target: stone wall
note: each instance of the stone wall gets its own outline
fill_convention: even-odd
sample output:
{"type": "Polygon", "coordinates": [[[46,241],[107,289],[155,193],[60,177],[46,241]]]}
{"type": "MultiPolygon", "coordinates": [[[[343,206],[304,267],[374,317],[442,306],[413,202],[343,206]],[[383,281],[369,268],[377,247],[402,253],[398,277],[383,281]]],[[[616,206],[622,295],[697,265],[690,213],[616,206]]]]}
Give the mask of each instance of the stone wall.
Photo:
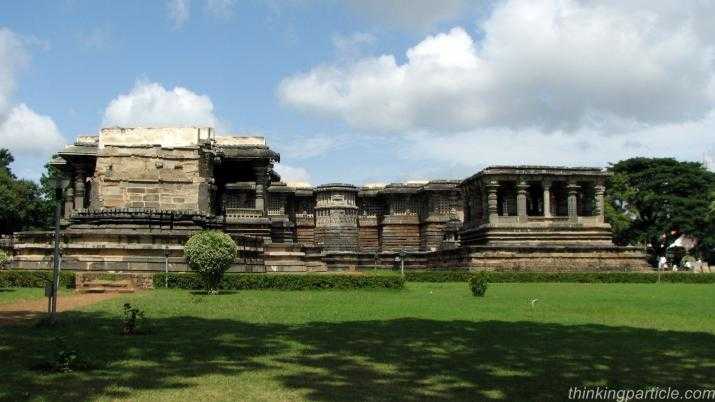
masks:
{"type": "Polygon", "coordinates": [[[445,222],[423,222],[420,226],[420,235],[421,245],[420,249],[424,251],[431,251],[440,250],[444,236],[445,222]]]}
{"type": "Polygon", "coordinates": [[[361,252],[368,253],[374,253],[380,251],[379,227],[378,225],[377,218],[373,216],[358,216],[359,234],[359,248],[361,252]]]}
{"type": "Polygon", "coordinates": [[[420,232],[419,217],[416,215],[388,215],[383,218],[381,229],[382,251],[398,251],[402,250],[409,251],[419,251],[421,242],[420,237],[420,232]]]}
{"type": "MultiPolygon", "coordinates": [[[[190,236],[198,231],[199,227],[182,229],[152,228],[73,228],[63,231],[61,243],[63,269],[79,271],[146,272],[167,270],[173,272],[189,271],[183,251],[183,246],[190,236]]],[[[50,269],[52,265],[52,232],[20,232],[15,242],[13,267],[20,269],[50,269]]],[[[239,247],[239,255],[229,272],[261,272],[265,270],[263,258],[263,243],[261,239],[236,235],[232,235],[239,247]]]]}
{"type": "Polygon", "coordinates": [[[432,268],[443,269],[468,268],[477,271],[520,271],[543,272],[596,272],[615,271],[619,272],[646,271],[653,270],[647,262],[644,250],[634,247],[604,246],[569,246],[545,245],[533,246],[526,245],[522,246],[464,246],[458,249],[440,251],[429,255],[428,265],[432,268]]]}
{"type": "Polygon", "coordinates": [[[98,155],[93,184],[94,199],[90,202],[93,209],[106,209],[119,208],[196,211],[210,212],[212,165],[208,156],[198,147],[175,148],[120,146],[105,146],[98,155]]]}
{"type": "Polygon", "coordinates": [[[310,247],[315,246],[315,225],[313,215],[307,216],[296,216],[296,242],[299,244],[310,247]]]}

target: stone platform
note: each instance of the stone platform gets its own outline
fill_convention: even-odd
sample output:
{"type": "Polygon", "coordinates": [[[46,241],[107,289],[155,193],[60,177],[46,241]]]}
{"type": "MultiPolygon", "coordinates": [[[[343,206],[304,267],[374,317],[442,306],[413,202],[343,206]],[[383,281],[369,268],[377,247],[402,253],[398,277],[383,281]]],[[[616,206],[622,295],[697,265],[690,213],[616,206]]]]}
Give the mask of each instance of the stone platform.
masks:
{"type": "MultiPolygon", "coordinates": [[[[183,254],[183,245],[198,229],[122,228],[94,228],[90,231],[78,228],[64,230],[61,237],[61,253],[63,269],[80,271],[151,272],[169,271],[174,272],[190,271],[183,254]]],[[[52,232],[20,232],[15,235],[12,268],[33,270],[51,268],[53,256],[52,232]]],[[[230,272],[265,272],[263,242],[261,238],[247,237],[231,234],[239,247],[239,255],[230,272]]]]}

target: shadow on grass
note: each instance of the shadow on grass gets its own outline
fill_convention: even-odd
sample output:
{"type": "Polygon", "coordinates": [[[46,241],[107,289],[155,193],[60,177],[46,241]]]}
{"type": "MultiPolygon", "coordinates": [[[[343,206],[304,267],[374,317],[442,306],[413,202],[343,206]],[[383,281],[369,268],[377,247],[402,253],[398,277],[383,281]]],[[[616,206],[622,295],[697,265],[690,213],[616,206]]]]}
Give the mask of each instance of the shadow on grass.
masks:
{"type": "MultiPolygon", "coordinates": [[[[305,391],[307,399],[321,401],[366,400],[509,400],[558,401],[567,399],[568,387],[600,384],[611,387],[638,388],[653,385],[681,388],[715,388],[715,336],[705,333],[692,333],[594,325],[563,325],[542,323],[489,321],[484,322],[407,319],[329,323],[316,322],[299,325],[259,324],[231,320],[176,317],[153,320],[152,333],[143,336],[123,337],[117,334],[117,318],[86,312],[66,313],[60,329],[27,331],[21,328],[4,328],[1,336],[0,400],[38,399],[76,401],[99,397],[132,399],[134,391],[176,389],[195,387],[192,383],[209,374],[237,376],[247,372],[263,373],[288,390],[305,391]],[[92,372],[43,375],[27,369],[48,356],[41,354],[59,333],[85,357],[102,366],[92,372]]],[[[246,379],[235,378],[237,388],[246,379]]]]}
{"type": "Polygon", "coordinates": [[[16,291],[15,289],[7,288],[0,288],[0,292],[12,292],[16,291]]]}

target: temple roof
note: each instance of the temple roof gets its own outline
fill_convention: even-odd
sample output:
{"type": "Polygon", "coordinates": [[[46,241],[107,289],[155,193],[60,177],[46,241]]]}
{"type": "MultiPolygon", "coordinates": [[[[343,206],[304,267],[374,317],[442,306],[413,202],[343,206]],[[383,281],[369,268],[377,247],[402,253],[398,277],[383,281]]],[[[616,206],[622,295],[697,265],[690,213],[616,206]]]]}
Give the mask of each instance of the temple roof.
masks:
{"type": "Polygon", "coordinates": [[[356,192],[360,190],[355,186],[351,184],[343,183],[329,183],[317,186],[314,190],[317,192],[326,191],[352,191],[356,192]]]}
{"type": "Polygon", "coordinates": [[[512,166],[502,165],[496,165],[487,167],[475,174],[461,181],[460,185],[477,179],[486,176],[542,176],[565,177],[604,177],[610,175],[605,169],[600,167],[577,167],[555,166],[527,165],[516,165],[512,166]]]}

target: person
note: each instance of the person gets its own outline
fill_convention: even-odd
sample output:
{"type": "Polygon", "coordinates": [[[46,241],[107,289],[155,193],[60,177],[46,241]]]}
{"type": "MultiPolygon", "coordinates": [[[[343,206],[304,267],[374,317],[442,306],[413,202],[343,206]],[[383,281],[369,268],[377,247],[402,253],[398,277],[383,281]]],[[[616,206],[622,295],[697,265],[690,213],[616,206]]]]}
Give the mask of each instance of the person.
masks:
{"type": "Polygon", "coordinates": [[[667,268],[667,260],[665,256],[661,256],[659,259],[658,266],[659,269],[662,269],[667,268]]]}

